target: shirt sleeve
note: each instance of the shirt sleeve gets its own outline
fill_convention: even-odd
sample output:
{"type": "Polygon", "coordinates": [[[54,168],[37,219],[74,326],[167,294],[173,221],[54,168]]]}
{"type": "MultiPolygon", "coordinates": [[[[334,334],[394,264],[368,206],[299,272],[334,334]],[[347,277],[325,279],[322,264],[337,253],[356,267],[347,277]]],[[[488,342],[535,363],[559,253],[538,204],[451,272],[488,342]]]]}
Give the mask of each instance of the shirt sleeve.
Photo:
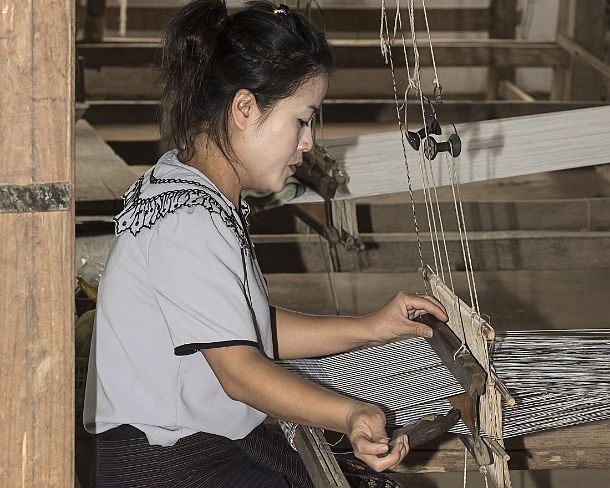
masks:
{"type": "Polygon", "coordinates": [[[203,207],[182,208],[166,217],[154,227],[148,249],[148,266],[154,294],[171,337],[176,355],[191,354],[201,349],[239,345],[258,346],[253,322],[244,287],[242,251],[237,238],[217,214],[211,213],[203,207]]]}

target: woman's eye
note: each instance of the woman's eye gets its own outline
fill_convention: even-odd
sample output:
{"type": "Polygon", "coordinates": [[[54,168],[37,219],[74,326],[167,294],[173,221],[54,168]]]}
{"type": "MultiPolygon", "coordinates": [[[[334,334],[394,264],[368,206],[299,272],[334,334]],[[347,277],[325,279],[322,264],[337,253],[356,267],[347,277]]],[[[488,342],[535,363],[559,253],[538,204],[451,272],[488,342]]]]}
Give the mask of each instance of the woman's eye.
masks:
{"type": "Polygon", "coordinates": [[[308,127],[310,123],[310,121],[307,121],[299,119],[299,123],[301,127],[308,127]]]}

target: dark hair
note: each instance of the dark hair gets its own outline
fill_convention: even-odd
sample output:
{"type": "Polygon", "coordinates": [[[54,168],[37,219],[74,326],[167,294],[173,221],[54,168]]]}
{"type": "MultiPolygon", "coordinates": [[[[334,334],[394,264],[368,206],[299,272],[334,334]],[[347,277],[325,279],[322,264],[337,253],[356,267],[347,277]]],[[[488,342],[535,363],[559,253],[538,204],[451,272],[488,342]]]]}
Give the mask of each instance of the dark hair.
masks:
{"type": "Polygon", "coordinates": [[[331,74],[333,62],[329,45],[324,36],[301,15],[283,6],[280,10],[269,1],[253,1],[245,3],[245,8],[229,16],[222,0],[192,0],[181,7],[170,21],[163,35],[163,69],[162,124],[171,144],[178,148],[180,160],[187,163],[194,155],[194,137],[203,133],[217,146],[231,163],[237,160],[229,140],[229,118],[231,105],[235,95],[241,89],[246,89],[253,93],[258,107],[265,116],[277,102],[291,96],[307,81],[321,74],[331,74]]]}

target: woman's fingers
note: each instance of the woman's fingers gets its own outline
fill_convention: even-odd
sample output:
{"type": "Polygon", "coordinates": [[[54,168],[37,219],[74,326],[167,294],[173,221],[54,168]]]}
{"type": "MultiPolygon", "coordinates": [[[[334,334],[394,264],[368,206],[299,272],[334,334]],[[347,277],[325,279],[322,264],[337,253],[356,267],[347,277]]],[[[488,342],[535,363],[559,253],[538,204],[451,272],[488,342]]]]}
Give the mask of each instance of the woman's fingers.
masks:
{"type": "Polygon", "coordinates": [[[405,306],[406,304],[408,310],[418,313],[417,317],[426,313],[430,313],[440,320],[446,322],[448,318],[443,306],[436,298],[425,295],[410,295],[404,294],[405,306]]]}
{"type": "Polygon", "coordinates": [[[445,309],[442,303],[437,299],[433,296],[427,295],[420,295],[421,297],[426,299],[430,301],[437,306],[445,313],[445,309]]]}
{"type": "Polygon", "coordinates": [[[381,457],[379,455],[373,456],[358,452],[355,449],[355,455],[376,471],[380,472],[398,465],[402,461],[409,451],[406,436],[403,436],[398,439],[391,451],[381,457]]]}
{"type": "Polygon", "coordinates": [[[389,452],[389,442],[387,438],[376,442],[365,438],[364,436],[358,436],[352,441],[353,443],[354,451],[360,453],[364,455],[374,456],[383,455],[389,452]]]}

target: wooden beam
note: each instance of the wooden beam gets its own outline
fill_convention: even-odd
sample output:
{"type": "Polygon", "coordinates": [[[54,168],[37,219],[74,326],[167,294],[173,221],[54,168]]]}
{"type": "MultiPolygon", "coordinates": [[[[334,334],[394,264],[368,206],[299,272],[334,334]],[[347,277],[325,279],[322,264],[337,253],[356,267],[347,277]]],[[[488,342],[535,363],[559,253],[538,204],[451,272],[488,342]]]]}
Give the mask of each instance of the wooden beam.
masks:
{"type": "MultiPolygon", "coordinates": [[[[492,61],[496,67],[524,66],[565,66],[569,61],[569,55],[554,43],[501,39],[438,39],[433,41],[435,59],[438,66],[488,66],[492,61]]],[[[89,44],[82,43],[77,46],[78,54],[84,57],[86,67],[115,66],[137,66],[158,64],[160,60],[159,43],[155,40],[109,39],[105,42],[89,44]]],[[[336,65],[340,68],[386,68],[379,49],[379,41],[372,39],[330,39],[336,59],[336,65]]],[[[432,66],[429,47],[425,44],[419,46],[421,66],[432,66]]],[[[404,60],[402,45],[396,40],[392,49],[394,60],[404,60]]],[[[409,63],[413,64],[412,50],[409,50],[409,63]]],[[[411,47],[411,41],[407,41],[407,47],[411,47]]],[[[397,65],[402,66],[404,61],[397,65]]]]}
{"type": "Polygon", "coordinates": [[[108,202],[121,200],[124,193],[136,179],[135,175],[124,161],[114,153],[110,146],[106,143],[90,124],[81,119],[75,126],[76,145],[75,153],[76,157],[75,166],[76,180],[77,184],[75,194],[77,205],[82,202],[108,202]]]}
{"type": "MultiPolygon", "coordinates": [[[[610,294],[610,284],[607,279],[607,270],[601,269],[550,271],[485,271],[476,273],[477,290],[482,311],[492,317],[492,325],[496,330],[559,329],[573,328],[577,324],[587,327],[609,328],[610,322],[599,318],[607,316],[607,298],[610,294]],[[579,296],[579,308],[573,306],[573,296],[579,296]]],[[[356,316],[365,315],[376,312],[398,290],[423,291],[422,277],[416,270],[419,265],[419,258],[411,264],[410,272],[360,273],[336,273],[331,277],[335,288],[335,293],[341,314],[356,316]]],[[[270,301],[275,305],[314,314],[335,314],[335,309],[328,276],[323,272],[311,274],[268,274],[270,301]]],[[[469,297],[466,275],[464,271],[452,273],[457,296],[469,297]]]]}
{"type": "Polygon", "coordinates": [[[499,93],[500,97],[506,100],[518,100],[529,103],[534,103],[536,100],[524,90],[513,82],[508,80],[501,80],[499,86],[499,93]]]}
{"type": "Polygon", "coordinates": [[[595,70],[608,80],[610,80],[610,64],[592,54],[582,46],[562,34],[558,34],[557,39],[558,44],[562,47],[574,57],[582,61],[595,70]]]}
{"type": "Polygon", "coordinates": [[[305,465],[315,488],[349,488],[349,485],[338,464],[331,451],[331,448],[326,440],[322,431],[316,428],[310,428],[299,425],[296,432],[294,442],[299,454],[305,465]]]}
{"type": "MultiPolygon", "coordinates": [[[[519,17],[517,13],[517,0],[490,0],[489,28],[488,29],[489,37],[493,39],[515,39],[516,35],[516,29],[519,22],[519,17]]],[[[514,67],[496,67],[496,58],[491,58],[489,64],[487,90],[487,99],[497,99],[499,96],[500,84],[500,80],[514,81],[515,77],[515,71],[514,67]]]]}
{"type": "MultiPolygon", "coordinates": [[[[523,470],[590,468],[606,468],[610,459],[610,438],[609,434],[610,421],[601,421],[526,435],[505,440],[506,449],[510,457],[509,465],[510,469],[523,470]],[[566,439],[570,439],[569,446],[566,446],[566,439]]],[[[459,471],[464,469],[464,447],[455,436],[448,435],[419,448],[414,449],[394,471],[398,473],[413,473],[459,471]]],[[[467,470],[478,470],[478,466],[469,455],[467,463],[467,470]]],[[[399,480],[401,476],[392,476],[399,480]]]]}
{"type": "Polygon", "coordinates": [[[74,487],[74,344],[73,339],[74,225],[72,199],[64,194],[73,189],[73,130],[74,108],[73,91],[74,57],[73,17],[74,1],[5,0],[2,5],[0,28],[0,48],[4,61],[0,74],[2,115],[0,119],[0,181],[4,184],[30,188],[52,187],[61,190],[63,203],[49,211],[13,206],[19,211],[0,214],[0,332],[3,343],[0,365],[2,392],[0,396],[0,487],[74,487]]]}
{"type": "MultiPolygon", "coordinates": [[[[557,28],[558,43],[562,43],[569,52],[574,54],[565,69],[556,68],[554,72],[553,91],[552,90],[553,99],[574,100],[600,100],[603,92],[603,79],[598,70],[588,65],[582,57],[583,50],[596,58],[601,59],[605,52],[605,41],[607,18],[604,0],[561,0],[560,5],[557,28]],[[582,50],[574,49],[574,45],[560,40],[562,36],[575,43],[582,50]]],[[[598,68],[602,67],[599,63],[595,63],[598,68]]]]}
{"type": "MultiPolygon", "coordinates": [[[[325,7],[322,16],[317,9],[311,9],[311,20],[321,28],[325,28],[327,32],[374,33],[379,32],[379,9],[368,7],[339,8],[325,7]]],[[[489,10],[485,8],[428,8],[427,12],[430,28],[439,31],[480,31],[487,30],[489,22],[489,10]]],[[[175,11],[174,7],[128,7],[127,14],[127,31],[150,31],[157,32],[163,29],[168,20],[175,11]]],[[[109,30],[119,31],[119,7],[109,6],[106,11],[106,23],[109,30]]],[[[420,26],[425,25],[423,10],[415,9],[415,25],[420,26]]],[[[388,9],[388,14],[393,17],[395,9],[388,9]]],[[[83,20],[82,14],[78,20],[80,26],[83,20]]],[[[236,9],[230,8],[228,13],[233,13],[236,9]]],[[[304,16],[309,17],[306,11],[304,16]]]]}
{"type": "MultiPolygon", "coordinates": [[[[475,271],[530,270],[551,270],[610,268],[610,232],[509,231],[491,232],[468,232],[469,244],[475,271]],[[597,256],[594,261],[590,256],[597,256]]],[[[359,238],[367,248],[359,253],[345,250],[341,245],[337,249],[341,270],[347,272],[408,272],[419,261],[416,235],[399,233],[376,234],[360,233],[359,238]]],[[[263,271],[267,273],[306,273],[326,271],[327,264],[324,259],[326,242],[316,234],[253,235],[253,240],[257,247],[257,255],[263,271]]],[[[455,232],[445,232],[445,238],[451,269],[457,271],[465,269],[459,234],[455,232]]],[[[434,262],[429,234],[420,233],[424,262],[434,262]]]]}
{"type": "MultiPolygon", "coordinates": [[[[534,433],[523,436],[505,439],[505,449],[510,458],[508,465],[511,470],[528,470],[606,468],[610,459],[610,437],[609,433],[610,421],[597,421],[574,426],[534,433]],[[566,439],[570,439],[569,447],[566,443],[566,439]]],[[[459,472],[464,469],[464,446],[454,434],[446,434],[425,444],[413,448],[401,464],[391,470],[390,476],[397,481],[406,481],[405,475],[417,473],[432,473],[459,472]]],[[[467,456],[467,471],[478,471],[479,467],[471,456],[467,456]]],[[[341,442],[341,447],[348,448],[348,444],[341,442]]],[[[330,483],[324,486],[335,486],[330,483]]]]}
{"type": "MultiPolygon", "coordinates": [[[[607,105],[603,102],[537,100],[527,94],[533,100],[457,100],[445,99],[438,110],[441,120],[454,123],[469,122],[538,114],[607,105]]],[[[95,100],[90,102],[84,118],[93,124],[155,124],[159,123],[158,102],[153,100],[95,100]]],[[[324,123],[352,123],[369,122],[396,123],[395,101],[391,99],[325,99],[324,106],[324,123]]],[[[410,100],[407,109],[418,112],[419,102],[410,100]]],[[[149,154],[150,150],[140,154],[149,154]]]]}

